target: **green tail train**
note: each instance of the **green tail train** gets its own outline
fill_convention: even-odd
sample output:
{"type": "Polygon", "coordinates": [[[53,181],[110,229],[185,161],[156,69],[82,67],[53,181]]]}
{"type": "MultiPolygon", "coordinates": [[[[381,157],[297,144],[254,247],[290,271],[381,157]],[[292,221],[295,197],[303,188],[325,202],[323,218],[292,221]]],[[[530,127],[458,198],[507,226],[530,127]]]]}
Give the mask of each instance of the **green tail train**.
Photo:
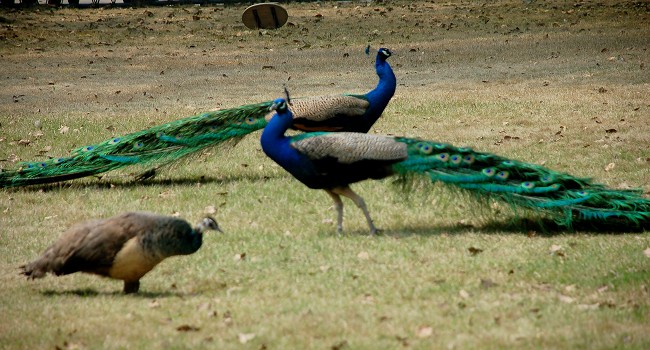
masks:
{"type": "Polygon", "coordinates": [[[408,158],[393,165],[394,173],[401,175],[421,174],[426,176],[435,182],[439,181],[474,193],[481,197],[490,197],[504,201],[516,208],[522,207],[551,215],[560,225],[570,226],[575,222],[633,226],[649,227],[650,223],[650,199],[644,198],[640,190],[616,190],[594,182],[590,179],[575,177],[569,174],[557,172],[541,166],[512,160],[492,154],[476,152],[469,148],[455,147],[447,144],[407,138],[395,138],[395,141],[407,144],[408,158]]]}
{"type": "Polygon", "coordinates": [[[39,162],[23,162],[15,169],[4,170],[0,172],[0,188],[24,186],[57,182],[95,175],[133,165],[152,166],[168,163],[200,150],[217,145],[228,140],[237,140],[252,132],[263,128],[267,123],[265,116],[269,113],[270,101],[204,113],[122,136],[109,139],[97,144],[81,147],[73,151],[71,156],[51,159],[39,162]]]}

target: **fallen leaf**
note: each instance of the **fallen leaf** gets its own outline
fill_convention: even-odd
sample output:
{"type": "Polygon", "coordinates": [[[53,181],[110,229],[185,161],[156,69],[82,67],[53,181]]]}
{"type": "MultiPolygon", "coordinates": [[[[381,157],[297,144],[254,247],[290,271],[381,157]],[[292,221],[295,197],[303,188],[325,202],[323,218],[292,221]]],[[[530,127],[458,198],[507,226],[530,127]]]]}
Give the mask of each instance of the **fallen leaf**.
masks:
{"type": "Polygon", "coordinates": [[[206,214],[214,214],[216,213],[216,209],[214,205],[209,205],[211,206],[208,206],[204,209],[206,214]]]}
{"type": "Polygon", "coordinates": [[[178,327],[177,326],[176,330],[182,332],[197,331],[201,329],[198,327],[193,326],[189,325],[182,325],[178,327]]]}
{"type": "Polygon", "coordinates": [[[154,300],[151,301],[148,305],[149,308],[159,308],[161,306],[159,302],[159,301],[154,299],[154,300]]]}
{"type": "Polygon", "coordinates": [[[17,142],[18,145],[26,146],[30,144],[31,142],[31,140],[27,139],[22,139],[17,142]]]}
{"type": "Polygon", "coordinates": [[[606,165],[604,169],[607,173],[608,172],[614,169],[616,165],[616,164],[612,162],[613,163],[609,163],[607,166],[606,165]]]}
{"type": "Polygon", "coordinates": [[[471,255],[474,256],[484,251],[483,250],[483,249],[473,247],[469,247],[468,250],[471,255]]]}
{"type": "Polygon", "coordinates": [[[419,327],[416,333],[416,335],[420,338],[425,338],[430,337],[433,333],[433,328],[428,326],[423,326],[419,327]]]}
{"type": "Polygon", "coordinates": [[[481,279],[480,282],[480,286],[483,288],[487,289],[498,285],[490,279],[481,279]]]}
{"type": "Polygon", "coordinates": [[[60,126],[59,130],[58,128],[59,133],[64,134],[68,132],[69,132],[69,127],[65,126],[60,126]]]}
{"type": "Polygon", "coordinates": [[[609,287],[606,284],[605,286],[599,287],[597,290],[598,293],[603,293],[608,290],[609,287]]]}
{"type": "Polygon", "coordinates": [[[256,337],[256,334],[254,333],[240,333],[238,336],[239,341],[241,344],[245,344],[250,341],[256,337]]]}
{"type": "Polygon", "coordinates": [[[617,131],[617,129],[613,128],[609,128],[611,129],[606,129],[605,132],[609,134],[612,133],[616,133],[617,131]]]}
{"type": "Polygon", "coordinates": [[[643,252],[646,257],[650,258],[650,248],[646,248],[643,252]]]}
{"type": "Polygon", "coordinates": [[[245,260],[246,256],[246,255],[245,251],[244,253],[240,253],[235,255],[234,258],[235,261],[240,261],[245,260]]]}
{"type": "Polygon", "coordinates": [[[462,288],[459,292],[459,294],[462,298],[467,299],[470,297],[469,293],[463,289],[462,288]]]}
{"type": "Polygon", "coordinates": [[[343,340],[331,346],[331,349],[334,350],[341,350],[347,347],[348,345],[348,344],[347,340],[343,340]]]}
{"type": "Polygon", "coordinates": [[[559,293],[558,298],[561,302],[568,303],[572,303],[576,300],[575,299],[569,296],[564,295],[559,293]]]}
{"type": "Polygon", "coordinates": [[[595,310],[599,308],[600,307],[600,303],[596,303],[592,304],[581,304],[577,305],[580,310],[595,310]]]}
{"type": "Polygon", "coordinates": [[[361,251],[357,256],[358,259],[361,260],[368,260],[369,258],[369,253],[365,251],[361,251]]]}

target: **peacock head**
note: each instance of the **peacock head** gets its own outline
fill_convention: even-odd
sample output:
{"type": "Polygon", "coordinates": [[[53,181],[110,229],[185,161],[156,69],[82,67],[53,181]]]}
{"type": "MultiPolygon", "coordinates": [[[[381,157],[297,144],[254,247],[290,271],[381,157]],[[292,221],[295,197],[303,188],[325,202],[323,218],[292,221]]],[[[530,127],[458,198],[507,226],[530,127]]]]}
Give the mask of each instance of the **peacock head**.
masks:
{"type": "Polygon", "coordinates": [[[385,60],[389,58],[392,54],[392,53],[389,49],[385,48],[380,48],[378,51],[378,59],[385,60]]]}
{"type": "Polygon", "coordinates": [[[223,233],[217,222],[213,217],[207,216],[197,225],[196,230],[196,231],[201,233],[205,231],[206,230],[215,230],[219,232],[223,233]]]}
{"type": "Polygon", "coordinates": [[[278,112],[279,113],[285,112],[287,109],[287,103],[285,99],[283,98],[279,98],[274,100],[272,105],[270,106],[269,110],[278,112]]]}

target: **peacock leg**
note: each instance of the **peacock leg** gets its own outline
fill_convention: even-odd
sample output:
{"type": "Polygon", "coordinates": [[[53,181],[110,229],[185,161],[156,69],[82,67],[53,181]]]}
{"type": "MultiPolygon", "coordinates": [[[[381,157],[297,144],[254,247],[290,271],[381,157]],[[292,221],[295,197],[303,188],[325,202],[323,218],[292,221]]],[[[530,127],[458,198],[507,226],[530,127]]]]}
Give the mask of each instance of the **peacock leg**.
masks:
{"type": "Polygon", "coordinates": [[[338,187],[330,190],[336,194],[344,196],[350,199],[361,209],[365,216],[367,220],[368,225],[370,229],[370,234],[374,236],[377,232],[377,230],[373,223],[372,218],[371,218],[364,200],[357,194],[348,186],[344,187],[338,187]]]}
{"type": "Polygon", "coordinates": [[[342,233],[343,211],[343,204],[339,194],[335,193],[334,190],[330,190],[326,189],[325,191],[330,195],[334,202],[335,208],[337,212],[337,233],[340,234],[342,233]]]}

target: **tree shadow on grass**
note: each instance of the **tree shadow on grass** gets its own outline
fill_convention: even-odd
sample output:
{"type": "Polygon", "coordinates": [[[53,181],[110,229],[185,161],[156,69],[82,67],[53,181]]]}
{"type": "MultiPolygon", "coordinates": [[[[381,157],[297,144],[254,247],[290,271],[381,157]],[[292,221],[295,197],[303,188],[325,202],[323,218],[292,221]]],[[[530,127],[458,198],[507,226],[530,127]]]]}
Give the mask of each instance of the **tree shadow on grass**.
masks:
{"type": "Polygon", "coordinates": [[[148,299],[175,297],[181,297],[186,296],[186,293],[178,292],[171,292],[167,291],[161,292],[155,292],[141,291],[137,293],[129,294],[125,294],[121,291],[117,290],[109,292],[105,291],[100,291],[90,288],[82,288],[84,289],[61,290],[55,290],[49,289],[39,292],[43,295],[48,297],[59,296],[71,296],[88,297],[111,296],[134,297],[148,299]]]}

